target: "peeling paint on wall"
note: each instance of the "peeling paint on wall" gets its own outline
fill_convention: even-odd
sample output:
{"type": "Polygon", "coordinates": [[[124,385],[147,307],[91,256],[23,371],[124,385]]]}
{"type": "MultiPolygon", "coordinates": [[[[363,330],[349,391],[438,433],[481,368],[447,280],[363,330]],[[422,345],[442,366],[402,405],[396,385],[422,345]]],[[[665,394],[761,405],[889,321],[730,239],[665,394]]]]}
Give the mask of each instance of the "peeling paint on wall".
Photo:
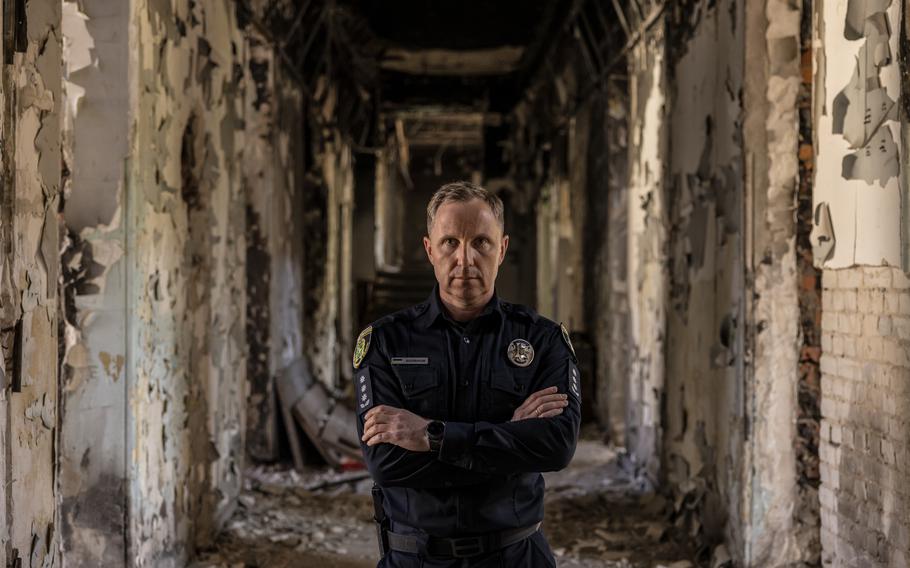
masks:
{"type": "Polygon", "coordinates": [[[797,499],[796,419],[798,414],[797,387],[800,356],[799,329],[800,320],[795,217],[800,169],[799,154],[800,125],[798,100],[801,92],[801,6],[785,0],[776,0],[765,5],[764,13],[750,12],[746,23],[755,44],[750,44],[750,56],[768,61],[765,75],[747,74],[746,122],[747,199],[751,205],[745,214],[749,221],[745,263],[753,292],[745,299],[748,322],[746,346],[752,354],[752,366],[748,372],[745,395],[748,420],[744,433],[747,439],[742,470],[746,472],[742,513],[743,562],[750,565],[778,565],[811,561],[813,536],[809,525],[800,525],[792,507],[797,499]]]}
{"type": "Polygon", "coordinates": [[[869,185],[876,181],[884,188],[888,180],[899,174],[898,149],[889,125],[883,122],[897,120],[897,105],[882,86],[880,75],[882,68],[891,64],[893,59],[889,43],[890,27],[886,10],[890,2],[868,3],[864,0],[848,0],[844,37],[849,40],[867,39],[860,48],[853,75],[848,85],[833,99],[833,133],[843,135],[851,147],[857,150],[843,157],[842,177],[849,180],[861,179],[869,185]]]}
{"type": "Polygon", "coordinates": [[[248,84],[245,115],[246,141],[243,151],[243,173],[246,197],[247,243],[247,340],[249,345],[248,376],[250,387],[247,423],[247,446],[251,456],[260,460],[275,460],[279,458],[278,415],[274,382],[280,371],[303,354],[304,224],[299,221],[303,213],[303,174],[305,166],[300,158],[304,154],[303,123],[304,102],[298,86],[286,75],[269,45],[253,31],[248,38],[250,54],[245,76],[248,84]]]}
{"type": "Polygon", "coordinates": [[[33,2],[26,4],[27,30],[19,28],[27,34],[19,39],[20,52],[3,54],[8,64],[3,68],[3,114],[2,119],[3,159],[0,228],[0,325],[6,390],[0,398],[0,440],[6,451],[0,452],[0,518],[4,518],[4,530],[0,531],[0,564],[16,562],[10,551],[17,551],[22,566],[38,568],[54,564],[59,546],[54,495],[55,466],[54,453],[58,435],[57,330],[58,220],[57,215],[60,198],[60,111],[62,107],[61,85],[61,4],[33,2]]]}
{"type": "Polygon", "coordinates": [[[136,1],[132,7],[131,42],[137,49],[130,147],[130,168],[127,179],[132,197],[128,210],[130,287],[128,297],[130,314],[128,371],[130,512],[129,559],[138,566],[184,566],[196,546],[205,546],[230,514],[240,487],[244,450],[246,382],[245,203],[241,173],[243,140],[245,41],[235,19],[234,6],[225,0],[198,2],[136,1]]]}
{"type": "Polygon", "coordinates": [[[904,244],[890,237],[900,233],[902,172],[900,166],[901,142],[897,124],[900,93],[900,71],[896,59],[899,35],[893,31],[901,20],[901,3],[888,0],[869,2],[857,0],[839,0],[823,3],[819,11],[817,28],[819,51],[825,53],[816,70],[819,94],[825,98],[816,118],[818,137],[814,203],[829,203],[833,230],[837,235],[837,245],[828,259],[816,259],[816,264],[831,268],[842,268],[859,264],[901,266],[904,244]]]}
{"type": "Polygon", "coordinates": [[[662,25],[653,29],[629,54],[629,90],[630,102],[629,119],[628,272],[628,299],[631,314],[630,337],[630,365],[626,422],[627,429],[626,446],[645,474],[656,484],[659,477],[663,419],[661,409],[664,397],[666,332],[667,270],[667,199],[665,183],[665,164],[668,157],[667,92],[665,31],[662,25]]]}
{"type": "Polygon", "coordinates": [[[62,388],[58,486],[61,530],[64,550],[63,564],[70,566],[123,563],[126,547],[127,473],[125,469],[126,449],[126,365],[125,234],[120,216],[124,175],[124,159],[127,153],[128,106],[124,94],[127,90],[128,6],[107,8],[102,0],[88,0],[82,3],[63,3],[63,59],[64,71],[63,148],[66,239],[61,249],[62,277],[61,379],[62,388]],[[95,42],[95,36],[111,39],[110,30],[124,30],[112,39],[95,42]]]}
{"type": "Polygon", "coordinates": [[[325,247],[315,253],[307,252],[306,269],[312,273],[306,277],[310,304],[307,308],[308,320],[306,325],[305,350],[316,378],[331,389],[341,390],[352,382],[342,380],[350,371],[349,354],[353,352],[353,315],[341,299],[351,295],[350,266],[341,259],[350,258],[350,238],[353,227],[350,216],[353,193],[353,174],[351,149],[338,132],[328,131],[319,143],[318,170],[324,192],[324,207],[313,208],[309,194],[306,210],[312,212],[311,228],[323,232],[324,238],[316,238],[314,233],[308,233],[307,243],[311,247],[325,247]],[[318,270],[316,260],[322,257],[321,279],[315,274],[318,270]]]}
{"type": "Polygon", "coordinates": [[[802,0],[800,8],[800,89],[797,104],[799,115],[799,179],[797,195],[797,210],[796,237],[799,310],[799,351],[795,453],[797,484],[797,499],[793,514],[794,530],[803,561],[814,565],[821,562],[821,521],[819,509],[820,459],[821,382],[820,361],[822,342],[821,324],[822,314],[822,273],[814,264],[813,228],[813,188],[815,161],[813,133],[814,127],[812,55],[813,22],[815,15],[812,0],[802,0]]]}
{"type": "Polygon", "coordinates": [[[669,278],[666,342],[666,375],[663,449],[667,477],[678,496],[694,501],[692,517],[679,510],[689,531],[703,544],[712,547],[727,543],[734,558],[740,558],[748,538],[740,533],[737,524],[726,521],[741,516],[744,411],[743,332],[744,271],[742,222],[744,202],[743,139],[742,135],[744,63],[744,3],[734,0],[698,3],[668,22],[678,43],[674,44],[668,61],[670,78],[668,182],[669,278]]]}

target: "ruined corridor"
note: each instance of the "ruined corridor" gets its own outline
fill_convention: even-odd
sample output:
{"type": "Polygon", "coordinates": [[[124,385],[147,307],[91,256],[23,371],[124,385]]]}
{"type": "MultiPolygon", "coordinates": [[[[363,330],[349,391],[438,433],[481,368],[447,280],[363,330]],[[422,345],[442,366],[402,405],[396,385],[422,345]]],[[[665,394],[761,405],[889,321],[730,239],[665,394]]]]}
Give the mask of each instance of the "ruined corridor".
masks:
{"type": "Polygon", "coordinates": [[[510,244],[496,281],[497,296],[567,326],[581,378],[581,433],[569,468],[547,473],[543,529],[560,567],[907,567],[910,561],[910,101],[910,13],[899,0],[2,0],[0,104],[0,566],[16,568],[86,567],[375,566],[378,558],[369,480],[356,430],[353,354],[360,331],[383,316],[426,300],[436,282],[423,245],[429,197],[444,183],[467,179],[501,198],[510,244]]]}

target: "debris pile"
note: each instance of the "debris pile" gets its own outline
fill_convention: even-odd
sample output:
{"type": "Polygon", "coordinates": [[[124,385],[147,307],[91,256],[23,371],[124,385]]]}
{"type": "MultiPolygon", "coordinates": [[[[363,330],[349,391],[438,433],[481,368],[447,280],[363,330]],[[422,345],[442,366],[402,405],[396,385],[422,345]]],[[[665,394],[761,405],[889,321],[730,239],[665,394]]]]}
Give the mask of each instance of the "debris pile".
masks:
{"type": "Polygon", "coordinates": [[[308,450],[315,449],[323,460],[330,465],[343,466],[360,461],[361,450],[352,411],[338,401],[339,397],[329,392],[321,382],[315,381],[304,358],[300,358],[292,363],[280,373],[276,383],[282,419],[290,446],[295,468],[302,471],[309,459],[308,450]]]}
{"type": "Polygon", "coordinates": [[[633,467],[615,450],[594,439],[593,432],[584,433],[572,462],[566,470],[545,475],[547,484],[546,513],[543,528],[561,568],[614,568],[653,567],[680,568],[693,567],[694,551],[685,535],[673,527],[670,520],[672,509],[668,499],[652,491],[651,484],[645,479],[634,474],[633,467]]]}
{"type": "MultiPolygon", "coordinates": [[[[354,568],[375,566],[378,559],[370,496],[372,482],[364,471],[339,472],[329,469],[288,470],[266,465],[248,470],[238,508],[217,542],[217,549],[204,552],[193,568],[240,568],[248,566],[354,568]]],[[[631,468],[614,449],[609,448],[589,432],[579,443],[574,460],[566,470],[547,475],[546,515],[543,528],[561,568],[692,568],[695,550],[685,539],[686,535],[671,524],[672,502],[651,490],[650,485],[630,472],[631,468]]]]}
{"type": "Polygon", "coordinates": [[[294,567],[358,568],[375,566],[377,553],[372,518],[372,506],[369,493],[372,482],[365,472],[338,472],[328,469],[309,470],[302,472],[270,466],[259,466],[248,471],[236,511],[217,540],[216,549],[201,552],[193,568],[232,568],[267,566],[271,568],[294,567]]]}

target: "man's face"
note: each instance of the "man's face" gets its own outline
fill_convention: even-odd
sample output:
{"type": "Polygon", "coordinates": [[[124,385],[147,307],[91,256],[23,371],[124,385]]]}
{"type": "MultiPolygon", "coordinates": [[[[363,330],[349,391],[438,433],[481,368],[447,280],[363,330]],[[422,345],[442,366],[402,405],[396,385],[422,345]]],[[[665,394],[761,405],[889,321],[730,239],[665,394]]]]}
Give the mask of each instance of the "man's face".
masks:
{"type": "Polygon", "coordinates": [[[424,245],[438,281],[441,299],[460,306],[472,306],[481,302],[486,303],[493,292],[499,267],[504,257],[509,241],[489,207],[483,200],[475,199],[465,202],[447,202],[438,208],[429,237],[424,237],[424,245]]]}

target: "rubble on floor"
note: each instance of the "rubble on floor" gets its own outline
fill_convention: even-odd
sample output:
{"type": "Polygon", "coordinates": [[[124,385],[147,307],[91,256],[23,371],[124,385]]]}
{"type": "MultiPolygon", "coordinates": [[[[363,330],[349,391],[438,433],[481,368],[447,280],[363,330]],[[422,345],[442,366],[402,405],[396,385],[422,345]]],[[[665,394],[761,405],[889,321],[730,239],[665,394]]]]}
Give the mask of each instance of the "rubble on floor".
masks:
{"type": "MultiPolygon", "coordinates": [[[[202,552],[194,568],[298,567],[355,568],[375,566],[378,559],[369,490],[372,484],[365,471],[338,472],[327,469],[308,469],[301,473],[293,470],[259,466],[248,471],[243,492],[236,512],[217,541],[216,550],[202,552]]],[[[648,491],[647,485],[631,476],[617,452],[602,443],[589,431],[580,442],[573,463],[565,470],[547,475],[546,515],[543,529],[556,555],[559,567],[574,568],[691,567],[694,551],[678,538],[682,537],[669,521],[672,505],[664,497],[648,491]]]]}
{"type": "Polygon", "coordinates": [[[619,568],[646,567],[685,568],[695,566],[690,560],[695,555],[686,538],[670,524],[671,503],[664,497],[651,491],[648,483],[632,475],[621,454],[596,440],[596,432],[590,430],[583,433],[572,462],[564,471],[545,474],[547,489],[543,529],[561,568],[619,568]]]}
{"type": "Polygon", "coordinates": [[[376,548],[370,494],[372,483],[366,471],[339,472],[329,469],[307,469],[302,474],[292,469],[259,466],[248,471],[237,510],[217,540],[216,550],[203,552],[193,568],[297,567],[356,568],[375,566],[376,548]]]}

